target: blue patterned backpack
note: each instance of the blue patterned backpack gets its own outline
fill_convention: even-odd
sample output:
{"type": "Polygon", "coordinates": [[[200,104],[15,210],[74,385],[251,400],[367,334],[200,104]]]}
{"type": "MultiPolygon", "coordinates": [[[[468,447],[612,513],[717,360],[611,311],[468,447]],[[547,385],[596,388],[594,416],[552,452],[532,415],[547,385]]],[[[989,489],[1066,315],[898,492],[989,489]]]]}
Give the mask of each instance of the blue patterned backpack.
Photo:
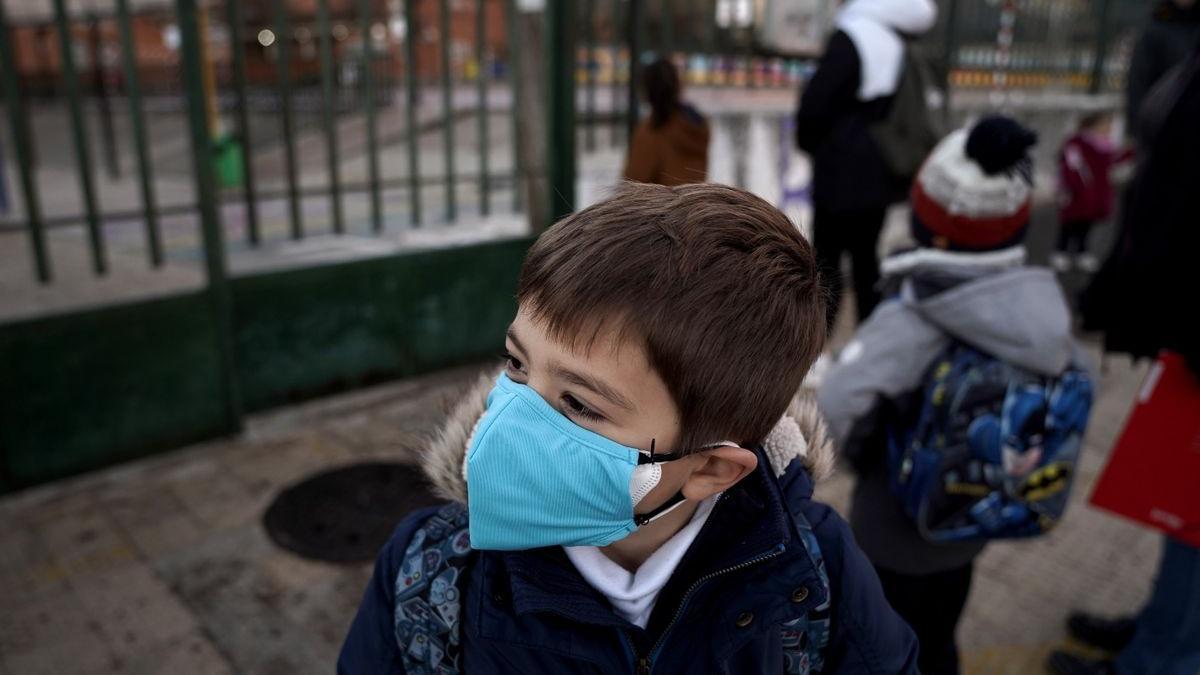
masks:
{"type": "MultiPolygon", "coordinates": [[[[460,615],[462,600],[459,582],[464,579],[471,553],[468,529],[468,511],[461,503],[450,503],[440,509],[415,532],[407,548],[395,584],[394,629],[406,672],[410,675],[454,675],[462,672],[460,648],[460,615]]],[[[830,638],[830,602],[829,583],[819,545],[810,525],[801,516],[797,516],[802,540],[817,569],[826,591],[826,600],[803,617],[784,624],[781,629],[786,675],[808,675],[822,671],[824,652],[830,638]]]]}
{"type": "Polygon", "coordinates": [[[1065,509],[1093,399],[1093,387],[1087,372],[1072,366],[1057,378],[1041,377],[994,358],[958,341],[936,358],[928,371],[918,407],[893,419],[888,428],[887,468],[891,488],[925,540],[940,543],[1026,537],[1042,534],[1056,525],[1065,509]]]}

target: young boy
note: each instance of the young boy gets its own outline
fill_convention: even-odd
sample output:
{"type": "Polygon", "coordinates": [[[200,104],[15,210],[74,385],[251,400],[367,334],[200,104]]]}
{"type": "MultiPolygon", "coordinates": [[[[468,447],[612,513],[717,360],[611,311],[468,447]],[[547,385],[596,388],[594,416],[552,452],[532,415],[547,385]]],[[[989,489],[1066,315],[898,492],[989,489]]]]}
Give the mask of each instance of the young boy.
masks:
{"type": "Polygon", "coordinates": [[[1055,253],[1051,257],[1052,267],[1061,272],[1069,271],[1074,265],[1084,272],[1095,272],[1099,265],[1096,257],[1087,250],[1088,237],[1095,224],[1109,217],[1115,199],[1110,175],[1114,167],[1132,156],[1132,150],[1118,151],[1112,140],[1112,113],[1102,111],[1087,114],[1082,117],[1077,132],[1065,141],[1059,153],[1059,215],[1060,229],[1055,253]]]}
{"type": "Polygon", "coordinates": [[[614,197],[562,220],[539,238],[526,258],[518,283],[518,312],[507,333],[505,369],[463,400],[426,458],[428,476],[452,503],[407,516],[383,551],[339,659],[339,673],[809,673],[915,673],[916,639],[886,602],[874,573],[836,513],[811,499],[814,478],[828,471],[831,452],[812,407],[793,400],[824,339],[824,303],[812,249],[781,212],[747,192],[708,183],[673,187],[628,183],[614,197]]]}
{"type": "Polygon", "coordinates": [[[851,523],[854,534],[879,574],[888,601],[915,630],[920,646],[920,671],[926,675],[959,672],[955,630],[966,601],[975,557],[983,550],[984,543],[934,544],[922,536],[892,493],[885,461],[888,428],[908,400],[924,391],[926,373],[933,362],[955,339],[1002,361],[1043,376],[1058,376],[1077,358],[1069,311],[1052,271],[1024,266],[1023,240],[1029,220],[1032,186],[1029,150],[1037,137],[1007,117],[988,117],[969,129],[953,132],[933,150],[912,187],[912,233],[918,248],[889,257],[882,266],[888,297],[845,347],[818,391],[818,402],[839,448],[860,473],[852,502],[851,523]]]}

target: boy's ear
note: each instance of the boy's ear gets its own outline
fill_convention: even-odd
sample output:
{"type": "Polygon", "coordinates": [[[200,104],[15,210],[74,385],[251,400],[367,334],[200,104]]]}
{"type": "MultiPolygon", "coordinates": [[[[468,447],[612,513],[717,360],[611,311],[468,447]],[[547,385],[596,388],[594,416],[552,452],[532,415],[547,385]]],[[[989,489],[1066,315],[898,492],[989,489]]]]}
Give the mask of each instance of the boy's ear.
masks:
{"type": "Polygon", "coordinates": [[[696,458],[698,465],[688,477],[682,488],[683,495],[690,500],[699,501],[730,488],[756,469],[758,460],[757,455],[753,452],[744,448],[722,446],[697,453],[696,458]]]}

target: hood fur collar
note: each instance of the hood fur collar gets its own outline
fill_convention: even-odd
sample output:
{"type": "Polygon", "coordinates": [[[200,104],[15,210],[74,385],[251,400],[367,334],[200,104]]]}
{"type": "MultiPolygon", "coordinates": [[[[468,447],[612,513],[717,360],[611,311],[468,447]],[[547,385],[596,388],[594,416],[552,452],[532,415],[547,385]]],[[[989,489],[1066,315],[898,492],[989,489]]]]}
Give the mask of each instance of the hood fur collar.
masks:
{"type": "MultiPolygon", "coordinates": [[[[484,373],[450,410],[445,424],[429,444],[423,468],[438,496],[465,504],[467,493],[464,466],[468,443],[479,420],[486,410],[486,399],[496,379],[496,373],[484,373]]],[[[780,477],[793,459],[799,457],[814,480],[818,481],[831,474],[834,462],[832,440],[818,411],[814,395],[803,391],[792,401],[788,410],[765,441],[765,452],[776,475],[780,477]]]]}

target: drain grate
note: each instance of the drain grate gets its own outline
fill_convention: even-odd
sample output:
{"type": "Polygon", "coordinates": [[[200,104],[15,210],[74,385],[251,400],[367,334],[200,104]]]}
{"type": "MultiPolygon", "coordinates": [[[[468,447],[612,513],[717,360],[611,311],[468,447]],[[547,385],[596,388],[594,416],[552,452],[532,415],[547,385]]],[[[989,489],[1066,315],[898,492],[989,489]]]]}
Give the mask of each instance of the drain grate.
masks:
{"type": "Polygon", "coordinates": [[[441,502],[430,491],[424,477],[415,467],[392,463],[365,463],[322,472],[287,488],[276,497],[263,516],[263,524],[270,538],[281,547],[306,558],[339,563],[372,561],[402,518],[413,510],[441,502]]]}

